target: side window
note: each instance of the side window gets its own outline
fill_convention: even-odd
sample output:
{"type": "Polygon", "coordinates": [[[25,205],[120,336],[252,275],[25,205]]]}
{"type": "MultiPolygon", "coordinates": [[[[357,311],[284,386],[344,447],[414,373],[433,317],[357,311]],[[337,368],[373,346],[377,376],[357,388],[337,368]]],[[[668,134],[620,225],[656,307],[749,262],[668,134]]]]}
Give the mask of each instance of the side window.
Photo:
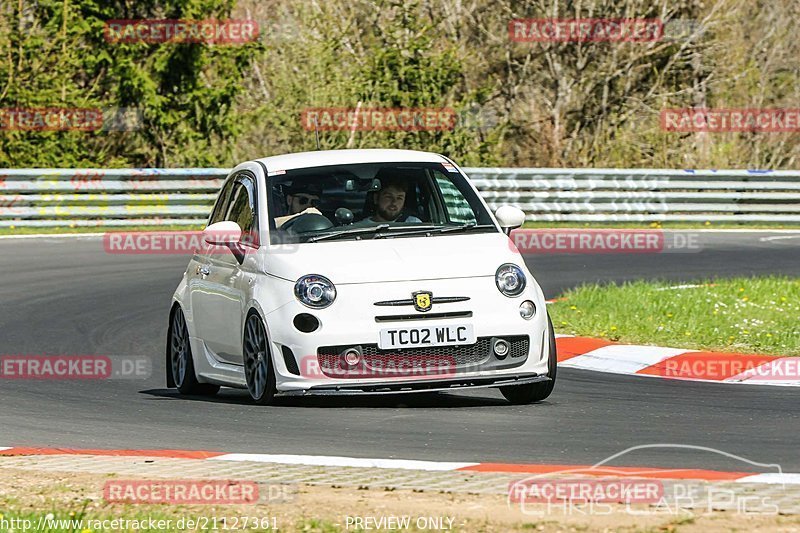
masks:
{"type": "Polygon", "coordinates": [[[255,214],[255,206],[254,199],[255,193],[252,182],[249,178],[236,178],[231,195],[231,200],[224,220],[236,222],[241,228],[244,233],[252,232],[257,233],[258,229],[255,214]]]}
{"type": "Polygon", "coordinates": [[[474,212],[468,201],[455,185],[445,176],[437,171],[433,173],[438,186],[441,192],[447,217],[449,222],[458,224],[475,223],[476,221],[474,212]]]}
{"type": "Polygon", "coordinates": [[[220,222],[225,220],[225,215],[231,190],[234,183],[234,178],[225,183],[218,197],[217,201],[209,219],[208,225],[215,223],[220,222]]]}

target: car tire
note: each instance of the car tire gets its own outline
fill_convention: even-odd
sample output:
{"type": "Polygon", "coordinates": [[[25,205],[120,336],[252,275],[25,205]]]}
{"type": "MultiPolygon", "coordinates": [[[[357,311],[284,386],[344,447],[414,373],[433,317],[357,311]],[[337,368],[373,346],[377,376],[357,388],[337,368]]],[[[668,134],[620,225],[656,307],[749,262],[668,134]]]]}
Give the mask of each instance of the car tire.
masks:
{"type": "Polygon", "coordinates": [[[180,308],[176,308],[172,316],[169,332],[168,348],[169,352],[169,365],[167,371],[171,373],[171,378],[168,382],[174,385],[182,395],[214,395],[220,390],[220,386],[206,383],[200,383],[196,377],[188,331],[184,315],[180,308]]]}
{"type": "Polygon", "coordinates": [[[504,397],[511,403],[517,405],[523,405],[541,401],[547,398],[552,392],[555,385],[557,373],[557,352],[554,329],[548,313],[549,348],[548,365],[548,371],[547,375],[550,379],[548,381],[524,385],[520,385],[501,387],[500,390],[504,397]]]}
{"type": "Polygon", "coordinates": [[[275,397],[276,389],[276,381],[271,356],[268,345],[267,337],[263,322],[257,313],[253,312],[248,316],[245,326],[243,350],[244,370],[248,390],[254,403],[261,405],[268,405],[272,403],[275,397]]]}

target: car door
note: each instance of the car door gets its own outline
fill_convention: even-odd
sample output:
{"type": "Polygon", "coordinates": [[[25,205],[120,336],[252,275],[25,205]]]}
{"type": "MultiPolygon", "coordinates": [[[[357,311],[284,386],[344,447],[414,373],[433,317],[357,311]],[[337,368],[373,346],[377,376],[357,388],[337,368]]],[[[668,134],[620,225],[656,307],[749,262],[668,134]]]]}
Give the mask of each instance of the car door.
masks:
{"type": "MultiPolygon", "coordinates": [[[[213,326],[213,311],[209,306],[207,296],[211,287],[210,272],[210,260],[212,253],[220,253],[208,246],[204,246],[201,250],[196,250],[187,269],[189,299],[190,304],[186,318],[192,323],[192,330],[195,337],[205,344],[206,340],[210,337],[210,330],[213,326]]],[[[229,176],[222,187],[206,226],[223,221],[226,215],[234,183],[234,176],[229,176]]]]}
{"type": "MultiPolygon", "coordinates": [[[[191,289],[193,312],[198,336],[214,358],[225,363],[242,364],[241,336],[244,310],[246,302],[246,285],[239,260],[227,247],[213,247],[201,258],[198,274],[191,289]]],[[[257,223],[255,217],[255,181],[249,173],[240,173],[233,178],[223,207],[221,220],[237,222],[242,229],[244,240],[257,233],[257,223]]],[[[248,251],[247,244],[242,244],[243,250],[248,251]]]]}

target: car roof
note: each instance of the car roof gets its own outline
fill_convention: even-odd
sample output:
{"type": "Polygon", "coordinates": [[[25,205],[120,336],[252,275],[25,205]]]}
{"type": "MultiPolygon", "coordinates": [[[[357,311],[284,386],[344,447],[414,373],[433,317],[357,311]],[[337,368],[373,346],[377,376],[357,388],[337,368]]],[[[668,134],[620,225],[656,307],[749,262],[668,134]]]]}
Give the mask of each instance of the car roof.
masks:
{"type": "Polygon", "coordinates": [[[321,166],[366,163],[399,162],[422,162],[445,163],[449,161],[442,156],[434,153],[410,150],[388,149],[344,149],[342,150],[330,150],[294,153],[263,158],[255,160],[264,164],[269,172],[321,166]]]}

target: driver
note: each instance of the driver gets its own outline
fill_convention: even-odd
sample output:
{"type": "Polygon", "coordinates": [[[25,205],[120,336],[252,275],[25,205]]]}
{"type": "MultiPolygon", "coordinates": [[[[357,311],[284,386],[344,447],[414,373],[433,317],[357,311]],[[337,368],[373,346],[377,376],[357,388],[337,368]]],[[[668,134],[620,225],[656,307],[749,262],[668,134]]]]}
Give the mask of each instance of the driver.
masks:
{"type": "Polygon", "coordinates": [[[300,182],[284,188],[284,192],[286,199],[287,216],[275,217],[275,223],[276,227],[280,227],[289,220],[303,214],[323,214],[316,208],[320,205],[323,190],[320,184],[312,182],[300,182]]]}
{"type": "Polygon", "coordinates": [[[407,181],[394,178],[381,179],[382,187],[377,193],[375,199],[375,214],[365,220],[377,223],[395,222],[421,223],[420,219],[412,215],[405,214],[403,210],[409,185],[407,181]]]}

